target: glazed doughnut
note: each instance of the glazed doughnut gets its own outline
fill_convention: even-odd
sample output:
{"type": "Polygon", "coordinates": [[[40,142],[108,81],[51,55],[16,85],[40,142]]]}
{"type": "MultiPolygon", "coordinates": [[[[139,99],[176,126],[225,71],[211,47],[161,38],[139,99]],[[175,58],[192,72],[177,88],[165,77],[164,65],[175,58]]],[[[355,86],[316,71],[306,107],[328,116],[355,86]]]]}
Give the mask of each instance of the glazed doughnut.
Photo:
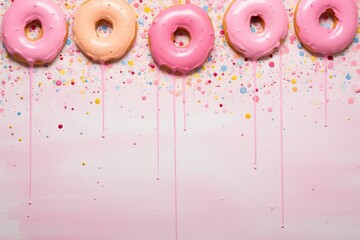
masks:
{"type": "Polygon", "coordinates": [[[294,18],[295,28],[296,33],[300,41],[309,51],[323,56],[327,56],[344,50],[353,40],[356,34],[358,26],[358,11],[354,0],[329,0],[325,1],[319,0],[301,0],[297,5],[294,18]],[[332,29],[328,29],[319,25],[319,18],[325,11],[332,16],[334,20],[334,25],[332,29]]]}
{"type": "Polygon", "coordinates": [[[74,39],[77,45],[84,54],[88,56],[93,60],[99,62],[104,62],[121,58],[132,46],[136,36],[137,28],[136,16],[134,11],[129,4],[122,0],[90,0],[81,5],[77,10],[74,21],[74,39]],[[112,31],[109,37],[103,39],[98,36],[96,32],[96,25],[100,20],[105,20],[111,23],[112,27],[112,31]]]}
{"type": "Polygon", "coordinates": [[[225,32],[225,35],[228,42],[235,50],[251,60],[256,60],[273,52],[276,47],[278,47],[285,38],[288,30],[288,22],[286,10],[281,0],[255,0],[251,1],[241,0],[234,0],[228,8],[225,14],[223,23],[225,32]],[[252,32],[250,28],[250,22],[252,17],[260,17],[264,25],[264,32],[257,34],[252,32]]]}
{"type": "Polygon", "coordinates": [[[152,56],[157,64],[161,67],[165,67],[171,70],[173,73],[178,72],[182,74],[186,74],[202,65],[206,60],[210,52],[213,48],[214,42],[214,31],[210,19],[204,10],[197,6],[192,4],[184,4],[182,5],[175,5],[164,10],[159,13],[149,28],[149,43],[152,56]],[[177,47],[172,40],[174,34],[179,28],[188,32],[190,36],[190,43],[185,47],[177,47]]]}
{"type": "Polygon", "coordinates": [[[57,5],[50,0],[16,0],[6,12],[3,18],[2,25],[2,39],[5,47],[9,54],[23,62],[29,63],[30,65],[48,63],[55,59],[60,52],[64,45],[67,37],[67,24],[64,13],[62,11],[57,5]],[[41,30],[37,39],[31,40],[26,37],[26,28],[27,24],[37,19],[41,24],[41,30]]]}

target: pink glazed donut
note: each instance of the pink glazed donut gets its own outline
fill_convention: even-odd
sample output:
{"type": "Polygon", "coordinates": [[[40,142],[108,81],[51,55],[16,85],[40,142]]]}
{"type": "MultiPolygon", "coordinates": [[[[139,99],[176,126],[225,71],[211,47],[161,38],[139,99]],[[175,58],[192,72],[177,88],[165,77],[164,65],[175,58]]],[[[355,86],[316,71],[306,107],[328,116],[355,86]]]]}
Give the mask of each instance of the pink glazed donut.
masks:
{"type": "Polygon", "coordinates": [[[2,39],[6,49],[9,53],[17,58],[30,64],[30,65],[46,63],[50,62],[55,59],[63,47],[67,36],[67,24],[64,13],[62,11],[57,5],[50,0],[15,0],[11,7],[8,9],[3,18],[2,25],[2,39]],[[35,41],[29,40],[25,35],[25,31],[26,25],[35,20],[40,21],[43,35],[35,41]]]}
{"type": "Polygon", "coordinates": [[[214,32],[213,27],[207,14],[198,6],[191,4],[186,4],[182,5],[176,5],[166,9],[158,14],[149,29],[149,41],[151,54],[159,66],[163,66],[171,70],[173,73],[178,72],[182,74],[186,74],[199,67],[205,62],[214,45],[214,32]],[[178,47],[172,42],[173,34],[179,29],[184,29],[190,34],[190,43],[185,47],[178,47]]]}
{"type": "Polygon", "coordinates": [[[325,0],[327,1],[319,0],[301,0],[298,4],[295,13],[294,20],[296,33],[301,43],[310,51],[323,56],[327,56],[344,50],[353,40],[356,34],[358,26],[358,11],[354,0],[325,0]],[[332,29],[328,29],[319,25],[319,17],[325,12],[329,13],[334,18],[334,25],[332,29]]]}
{"type": "Polygon", "coordinates": [[[276,47],[278,47],[285,38],[288,30],[288,22],[286,10],[281,0],[254,0],[250,1],[244,0],[235,0],[230,5],[225,14],[223,25],[224,27],[226,39],[233,48],[240,53],[251,60],[256,60],[264,56],[272,53],[276,47]],[[260,17],[264,25],[264,32],[257,34],[252,32],[250,26],[251,17],[260,17]]]}

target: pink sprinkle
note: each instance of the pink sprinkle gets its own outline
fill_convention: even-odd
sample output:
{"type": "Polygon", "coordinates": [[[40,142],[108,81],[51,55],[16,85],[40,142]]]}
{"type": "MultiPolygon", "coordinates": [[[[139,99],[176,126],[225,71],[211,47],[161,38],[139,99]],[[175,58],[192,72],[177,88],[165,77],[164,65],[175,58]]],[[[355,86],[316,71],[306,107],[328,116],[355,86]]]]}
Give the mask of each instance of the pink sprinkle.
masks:
{"type": "Polygon", "coordinates": [[[62,84],[63,83],[59,80],[57,80],[56,83],[57,86],[61,86],[62,84]]]}
{"type": "Polygon", "coordinates": [[[273,108],[269,107],[268,110],[268,112],[272,112],[273,110],[273,108]]]}
{"type": "Polygon", "coordinates": [[[353,98],[349,98],[348,101],[348,102],[350,105],[354,104],[355,100],[353,98]]]}
{"type": "Polygon", "coordinates": [[[253,101],[257,103],[259,101],[259,97],[258,96],[254,96],[253,99],[253,101]]]}

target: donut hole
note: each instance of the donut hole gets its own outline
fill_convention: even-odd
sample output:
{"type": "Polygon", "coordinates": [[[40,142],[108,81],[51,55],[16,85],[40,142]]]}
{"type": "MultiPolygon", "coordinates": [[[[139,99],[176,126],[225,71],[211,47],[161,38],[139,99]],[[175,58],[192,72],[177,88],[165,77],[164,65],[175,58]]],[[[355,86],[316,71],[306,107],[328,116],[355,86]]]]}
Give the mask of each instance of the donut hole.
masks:
{"type": "Polygon", "coordinates": [[[186,29],[182,28],[177,28],[177,29],[173,34],[172,38],[172,42],[178,47],[187,47],[189,44],[191,39],[190,34],[186,29]]]}
{"type": "Polygon", "coordinates": [[[323,13],[321,14],[319,18],[319,22],[320,26],[321,26],[328,29],[335,29],[336,25],[338,21],[338,19],[335,14],[335,13],[332,9],[328,9],[323,13]]]}
{"type": "Polygon", "coordinates": [[[102,39],[110,38],[109,37],[113,29],[113,26],[111,22],[107,20],[103,19],[100,19],[102,20],[97,21],[96,26],[96,32],[98,37],[102,39]]]}
{"type": "Polygon", "coordinates": [[[38,20],[34,20],[25,25],[25,34],[26,38],[30,41],[36,41],[42,38],[43,34],[43,29],[40,21],[38,20]]]}
{"type": "Polygon", "coordinates": [[[263,19],[259,16],[252,16],[250,20],[250,28],[252,33],[256,34],[260,34],[264,32],[265,28],[265,23],[263,19]]]}

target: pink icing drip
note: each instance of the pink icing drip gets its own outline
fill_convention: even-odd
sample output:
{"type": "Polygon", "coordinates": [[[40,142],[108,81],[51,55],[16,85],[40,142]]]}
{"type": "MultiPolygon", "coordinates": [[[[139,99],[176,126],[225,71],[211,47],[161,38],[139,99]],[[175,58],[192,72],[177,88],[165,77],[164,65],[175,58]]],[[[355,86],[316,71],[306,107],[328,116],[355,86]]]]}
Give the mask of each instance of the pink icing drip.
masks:
{"type": "Polygon", "coordinates": [[[341,0],[343,1],[335,0],[303,0],[299,3],[297,13],[295,17],[296,23],[299,30],[298,32],[299,40],[305,45],[309,47],[312,51],[325,57],[343,50],[352,42],[358,28],[358,11],[354,0],[341,0]],[[320,15],[328,9],[332,9],[338,21],[334,29],[330,29],[320,26],[319,21],[320,15]]]}
{"type": "Polygon", "coordinates": [[[29,114],[30,118],[29,135],[29,199],[28,204],[31,205],[32,203],[32,157],[33,133],[33,71],[34,69],[33,64],[30,64],[29,71],[29,114]]]}
{"type": "Polygon", "coordinates": [[[182,77],[182,99],[183,109],[184,127],[184,131],[188,130],[187,129],[187,120],[186,103],[186,77],[182,77]]]}
{"type": "Polygon", "coordinates": [[[51,62],[60,52],[64,44],[64,40],[67,34],[67,26],[64,13],[62,11],[52,0],[16,0],[13,4],[7,11],[4,16],[2,23],[2,38],[7,51],[12,55],[16,54],[25,59],[28,63],[32,64],[38,61],[45,63],[51,62]],[[33,20],[39,20],[41,23],[43,31],[43,36],[38,40],[33,42],[28,40],[25,35],[25,26],[33,20]]]}
{"type": "Polygon", "coordinates": [[[156,132],[156,138],[157,150],[156,148],[157,156],[157,180],[160,180],[160,115],[159,117],[160,109],[160,82],[159,71],[156,67],[155,72],[156,70],[156,78],[157,82],[156,89],[156,132]]]}
{"type": "Polygon", "coordinates": [[[254,133],[254,159],[253,166],[254,164],[254,169],[257,169],[257,102],[255,99],[257,96],[257,88],[256,83],[257,79],[256,74],[257,65],[257,61],[252,61],[253,67],[253,85],[254,83],[253,89],[254,93],[253,102],[254,100],[253,107],[253,111],[254,117],[253,115],[254,133]]]}
{"type": "Polygon", "coordinates": [[[324,79],[324,100],[325,118],[325,127],[329,126],[328,125],[328,70],[327,61],[327,57],[324,57],[324,70],[325,74],[324,79]]]}
{"type": "Polygon", "coordinates": [[[176,77],[172,75],[173,95],[173,128],[174,154],[174,199],[175,219],[175,239],[177,240],[178,238],[178,200],[177,181],[177,145],[176,122],[176,77]]]}
{"type": "Polygon", "coordinates": [[[101,62],[101,81],[102,87],[101,85],[102,91],[101,89],[102,96],[102,100],[101,98],[102,104],[102,137],[105,137],[105,86],[106,88],[105,84],[106,84],[105,78],[106,66],[104,62],[101,62]]]}
{"type": "Polygon", "coordinates": [[[283,162],[284,164],[283,144],[283,87],[282,80],[283,82],[282,75],[282,70],[283,66],[282,57],[283,56],[282,49],[280,49],[279,52],[279,73],[280,93],[280,157],[281,185],[281,227],[284,228],[285,224],[285,218],[284,197],[284,169],[283,162]]]}
{"type": "Polygon", "coordinates": [[[244,0],[235,0],[230,6],[224,18],[224,24],[226,27],[227,37],[232,46],[246,57],[252,60],[256,60],[264,56],[271,54],[274,50],[274,49],[280,45],[280,40],[286,37],[288,30],[288,22],[286,9],[280,0],[254,0],[250,1],[244,0]],[[253,33],[250,28],[250,22],[252,16],[258,16],[263,20],[265,25],[264,30],[265,31],[260,34],[253,33]]]}

